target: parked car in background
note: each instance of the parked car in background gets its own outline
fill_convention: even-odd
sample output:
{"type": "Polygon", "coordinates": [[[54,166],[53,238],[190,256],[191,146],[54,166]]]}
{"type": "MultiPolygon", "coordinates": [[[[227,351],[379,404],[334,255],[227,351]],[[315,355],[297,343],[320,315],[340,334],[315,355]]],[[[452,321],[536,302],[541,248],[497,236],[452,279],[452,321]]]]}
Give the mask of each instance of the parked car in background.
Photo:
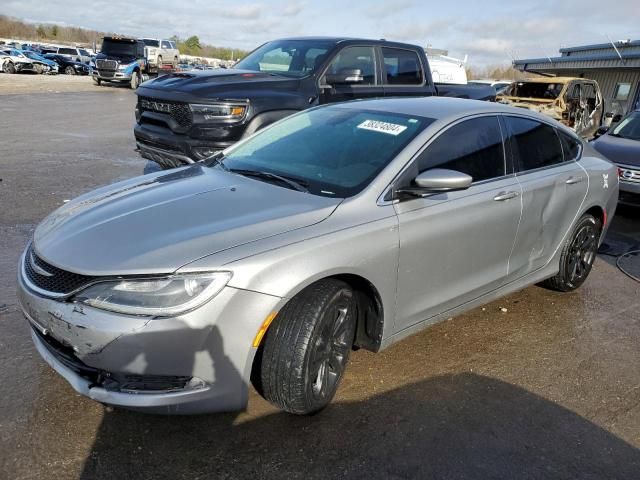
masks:
{"type": "Polygon", "coordinates": [[[483,85],[487,85],[491,86],[495,89],[497,94],[502,94],[507,87],[514,81],[510,80],[503,80],[481,79],[468,80],[468,83],[472,84],[483,85]]]}
{"type": "Polygon", "coordinates": [[[576,290],[586,280],[616,208],[618,192],[616,168],[570,130],[542,114],[486,102],[436,98],[394,98],[337,103],[303,111],[270,126],[203,163],[131,179],[87,193],[57,209],[38,226],[19,263],[18,300],[31,326],[33,340],[40,355],[80,393],[102,403],[151,412],[184,414],[244,409],[247,403],[249,382],[275,406],[295,414],[310,414],[323,408],[333,399],[354,346],[377,352],[432,324],[538,282],[561,292],[576,290]]]}
{"type": "Polygon", "coordinates": [[[46,58],[32,50],[22,50],[21,53],[31,60],[33,63],[37,73],[44,73],[57,74],[59,70],[58,64],[50,59],[46,58]],[[48,67],[46,72],[44,66],[48,67]]]}
{"type": "Polygon", "coordinates": [[[45,54],[44,57],[54,62],[58,65],[59,72],[69,75],[89,75],[91,70],[90,66],[84,63],[78,62],[68,59],[68,58],[58,54],[53,54],[45,54]]]}
{"type": "Polygon", "coordinates": [[[18,50],[14,48],[6,48],[4,49],[0,49],[0,56],[2,59],[2,71],[6,73],[35,72],[34,62],[23,54],[18,50]]]}
{"type": "Polygon", "coordinates": [[[247,55],[230,69],[196,70],[165,75],[146,82],[137,90],[138,100],[134,133],[140,154],[167,169],[202,160],[246,137],[266,126],[298,111],[322,104],[377,97],[428,96],[447,96],[488,100],[495,100],[495,90],[491,87],[435,83],[432,78],[428,59],[422,47],[389,41],[346,38],[307,37],[278,40],[266,43],[247,55]]]}
{"type": "Polygon", "coordinates": [[[81,48],[75,47],[59,47],[55,53],[63,56],[71,60],[83,63],[88,63],[91,59],[91,54],[86,50],[81,48]]]}
{"type": "Polygon", "coordinates": [[[629,114],[616,125],[609,127],[601,127],[598,138],[590,143],[595,149],[617,165],[620,185],[620,202],[640,206],[640,111],[634,111],[629,114]]]}
{"type": "Polygon", "coordinates": [[[156,68],[160,68],[164,65],[172,65],[174,69],[178,66],[180,54],[175,41],[170,40],[150,39],[146,38],[142,40],[145,45],[146,56],[151,66],[156,68]]]}
{"type": "Polygon", "coordinates": [[[604,103],[598,82],[589,79],[568,77],[541,77],[514,82],[496,97],[498,102],[522,108],[526,108],[547,115],[571,128],[581,137],[587,139],[592,138],[602,123],[604,107],[604,103]]]}

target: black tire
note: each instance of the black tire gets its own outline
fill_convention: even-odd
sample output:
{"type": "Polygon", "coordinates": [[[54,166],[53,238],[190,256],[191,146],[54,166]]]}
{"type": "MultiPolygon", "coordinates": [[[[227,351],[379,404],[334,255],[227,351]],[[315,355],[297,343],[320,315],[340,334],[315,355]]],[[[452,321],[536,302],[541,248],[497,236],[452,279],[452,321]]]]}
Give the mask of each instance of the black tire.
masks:
{"type": "Polygon", "coordinates": [[[544,287],[563,292],[575,290],[583,284],[591,271],[596,255],[602,227],[600,221],[590,214],[585,214],[580,218],[571,234],[567,239],[562,249],[558,274],[541,283],[544,287]]]}
{"type": "Polygon", "coordinates": [[[179,61],[178,63],[178,57],[174,57],[172,65],[172,67],[174,70],[177,69],[179,61]]]}
{"type": "Polygon", "coordinates": [[[15,74],[16,73],[16,69],[14,64],[13,63],[9,61],[10,62],[6,62],[3,66],[3,70],[7,73],[11,74],[15,74]]]}
{"type": "Polygon", "coordinates": [[[269,328],[258,358],[254,376],[260,376],[253,381],[257,390],[270,402],[284,411],[296,414],[312,414],[326,407],[334,396],[345,368],[354,340],[357,314],[353,291],[347,283],[333,279],[326,279],[309,286],[285,305],[269,328]]]}
{"type": "Polygon", "coordinates": [[[130,82],[130,88],[134,90],[140,85],[141,81],[141,77],[140,72],[136,71],[132,73],[132,76],[130,82]]]}
{"type": "Polygon", "coordinates": [[[162,68],[162,57],[160,54],[157,58],[157,63],[156,61],[158,69],[162,68]]]}
{"type": "Polygon", "coordinates": [[[64,73],[68,75],[75,75],[76,73],[74,67],[69,65],[70,66],[65,67],[64,73]]]}
{"type": "Polygon", "coordinates": [[[101,84],[101,80],[99,78],[95,78],[94,76],[93,81],[97,86],[100,86],[101,84]]]}

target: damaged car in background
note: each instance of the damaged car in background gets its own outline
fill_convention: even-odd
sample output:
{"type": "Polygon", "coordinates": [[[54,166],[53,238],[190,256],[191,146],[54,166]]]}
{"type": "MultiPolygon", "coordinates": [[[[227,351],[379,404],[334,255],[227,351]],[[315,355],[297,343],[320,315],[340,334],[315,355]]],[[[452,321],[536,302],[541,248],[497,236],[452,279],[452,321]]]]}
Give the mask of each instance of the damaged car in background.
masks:
{"type": "Polygon", "coordinates": [[[588,79],[568,77],[539,77],[514,82],[496,97],[498,102],[516,107],[524,108],[544,114],[558,121],[572,129],[581,137],[587,139],[593,137],[601,124],[604,107],[603,97],[597,82],[588,79]]]}
{"type": "Polygon", "coordinates": [[[8,49],[0,49],[0,71],[12,74],[22,72],[35,72],[34,62],[15,49],[10,48],[8,49]]]}

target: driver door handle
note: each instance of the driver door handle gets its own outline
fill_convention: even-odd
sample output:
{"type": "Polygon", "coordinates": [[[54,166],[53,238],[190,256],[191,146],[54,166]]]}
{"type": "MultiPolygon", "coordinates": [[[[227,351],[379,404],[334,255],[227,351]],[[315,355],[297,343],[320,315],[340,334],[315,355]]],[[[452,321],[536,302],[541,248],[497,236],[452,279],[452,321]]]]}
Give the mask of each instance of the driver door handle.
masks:
{"type": "Polygon", "coordinates": [[[576,176],[570,176],[565,182],[566,184],[571,185],[580,183],[583,181],[583,177],[579,176],[575,177],[576,176]]]}
{"type": "Polygon", "coordinates": [[[503,191],[505,192],[500,192],[498,195],[493,198],[493,200],[498,201],[504,201],[515,198],[519,196],[519,193],[515,191],[507,191],[509,192],[503,191]]]}

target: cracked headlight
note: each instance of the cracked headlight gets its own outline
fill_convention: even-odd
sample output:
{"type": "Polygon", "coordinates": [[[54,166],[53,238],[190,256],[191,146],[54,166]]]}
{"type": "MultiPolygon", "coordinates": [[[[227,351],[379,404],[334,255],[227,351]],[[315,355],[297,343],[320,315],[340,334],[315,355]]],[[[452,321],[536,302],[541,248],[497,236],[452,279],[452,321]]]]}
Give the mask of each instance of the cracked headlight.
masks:
{"type": "Polygon", "coordinates": [[[135,315],[164,316],[174,316],[196,308],[208,301],[220,292],[227,284],[232,276],[231,272],[212,272],[208,273],[183,274],[154,278],[135,278],[101,282],[90,286],[76,295],[73,300],[101,309],[121,313],[135,315]]]}
{"type": "Polygon", "coordinates": [[[247,110],[247,103],[217,103],[215,104],[189,104],[193,115],[193,119],[194,123],[234,123],[244,120],[247,110]]]}

